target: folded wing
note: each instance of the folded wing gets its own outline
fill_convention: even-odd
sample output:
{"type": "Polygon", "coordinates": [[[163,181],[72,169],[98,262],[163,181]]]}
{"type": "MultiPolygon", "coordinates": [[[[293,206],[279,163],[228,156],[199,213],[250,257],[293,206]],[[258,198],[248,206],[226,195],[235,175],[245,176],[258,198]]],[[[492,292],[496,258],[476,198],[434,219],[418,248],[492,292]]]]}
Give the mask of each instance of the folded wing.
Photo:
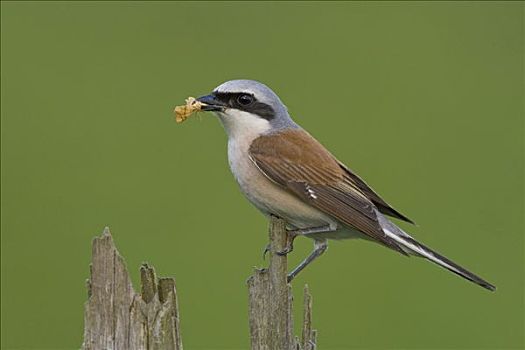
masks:
{"type": "Polygon", "coordinates": [[[251,159],[262,172],[271,180],[311,205],[335,218],[341,222],[362,232],[377,241],[401,253],[406,254],[399,244],[393,239],[385,234],[378,220],[375,210],[381,206],[391,208],[374,193],[363,181],[360,182],[348,175],[349,170],[340,163],[317,141],[303,130],[296,129],[261,136],[253,141],[249,151],[251,159]]]}

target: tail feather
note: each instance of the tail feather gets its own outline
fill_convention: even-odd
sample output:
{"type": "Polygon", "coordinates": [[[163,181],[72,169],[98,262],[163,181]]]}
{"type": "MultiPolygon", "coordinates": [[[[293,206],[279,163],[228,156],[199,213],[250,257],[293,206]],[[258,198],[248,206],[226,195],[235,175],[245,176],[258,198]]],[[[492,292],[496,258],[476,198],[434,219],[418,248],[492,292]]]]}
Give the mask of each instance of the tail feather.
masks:
{"type": "Polygon", "coordinates": [[[406,249],[406,252],[421,256],[458,275],[491,291],[495,291],[496,287],[495,286],[457,264],[433,250],[418,242],[399,228],[385,218],[379,221],[387,220],[383,226],[382,224],[384,233],[397,242],[402,248],[406,249]]]}

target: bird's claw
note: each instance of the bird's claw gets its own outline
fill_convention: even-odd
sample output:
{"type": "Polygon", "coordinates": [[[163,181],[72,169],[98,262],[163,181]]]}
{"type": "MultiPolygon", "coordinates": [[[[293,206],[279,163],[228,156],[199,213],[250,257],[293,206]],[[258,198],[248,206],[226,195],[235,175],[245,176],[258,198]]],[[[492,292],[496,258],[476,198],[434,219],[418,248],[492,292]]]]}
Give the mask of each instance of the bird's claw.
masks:
{"type": "MultiPolygon", "coordinates": [[[[292,252],[294,248],[293,243],[294,239],[298,236],[297,230],[287,230],[287,239],[286,246],[283,250],[279,251],[277,251],[274,253],[280,256],[285,256],[292,252]]],[[[272,245],[268,244],[264,247],[262,258],[263,256],[263,260],[265,260],[267,253],[271,251],[271,246],[272,245]]]]}
{"type": "Polygon", "coordinates": [[[267,254],[270,250],[270,244],[267,244],[264,249],[263,252],[263,254],[262,255],[264,261],[267,254]]]}
{"type": "Polygon", "coordinates": [[[276,252],[276,254],[281,256],[285,256],[293,251],[294,248],[293,243],[298,234],[297,234],[296,230],[287,230],[287,238],[286,247],[281,251],[276,252]]]}
{"type": "Polygon", "coordinates": [[[281,251],[277,251],[276,254],[280,256],[285,256],[293,251],[293,245],[289,245],[291,246],[287,246],[286,248],[281,251]]]}

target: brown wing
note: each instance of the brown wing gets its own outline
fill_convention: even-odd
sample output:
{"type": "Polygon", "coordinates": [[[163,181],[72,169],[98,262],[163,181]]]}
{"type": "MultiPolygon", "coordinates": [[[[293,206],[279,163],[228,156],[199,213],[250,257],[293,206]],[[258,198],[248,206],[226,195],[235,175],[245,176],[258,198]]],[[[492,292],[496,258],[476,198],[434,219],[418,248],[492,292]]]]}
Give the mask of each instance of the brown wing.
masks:
{"type": "Polygon", "coordinates": [[[333,156],[316,140],[304,131],[296,129],[262,136],[253,141],[249,151],[251,159],[268,178],[308,203],[322,211],[332,216],[348,226],[353,227],[381,243],[404,254],[406,254],[395,241],[386,236],[380,226],[375,211],[375,205],[351,179],[333,156]]]}
{"type": "Polygon", "coordinates": [[[415,224],[412,220],[407,217],[399,212],[387,203],[363,180],[359,176],[355,174],[348,168],[342,163],[338,161],[339,166],[345,171],[346,175],[359,189],[370,200],[371,200],[380,212],[386,215],[397,218],[410,223],[415,224]]]}

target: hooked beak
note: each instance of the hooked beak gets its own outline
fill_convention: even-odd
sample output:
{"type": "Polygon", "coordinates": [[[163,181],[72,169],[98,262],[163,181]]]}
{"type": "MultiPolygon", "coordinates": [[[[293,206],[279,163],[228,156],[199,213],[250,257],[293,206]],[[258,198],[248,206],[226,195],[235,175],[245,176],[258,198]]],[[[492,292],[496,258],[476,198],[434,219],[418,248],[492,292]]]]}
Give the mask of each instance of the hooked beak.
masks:
{"type": "Polygon", "coordinates": [[[203,96],[196,99],[198,101],[202,103],[203,104],[201,108],[201,110],[206,111],[222,111],[226,108],[226,104],[219,100],[212,94],[209,95],[203,96]]]}

